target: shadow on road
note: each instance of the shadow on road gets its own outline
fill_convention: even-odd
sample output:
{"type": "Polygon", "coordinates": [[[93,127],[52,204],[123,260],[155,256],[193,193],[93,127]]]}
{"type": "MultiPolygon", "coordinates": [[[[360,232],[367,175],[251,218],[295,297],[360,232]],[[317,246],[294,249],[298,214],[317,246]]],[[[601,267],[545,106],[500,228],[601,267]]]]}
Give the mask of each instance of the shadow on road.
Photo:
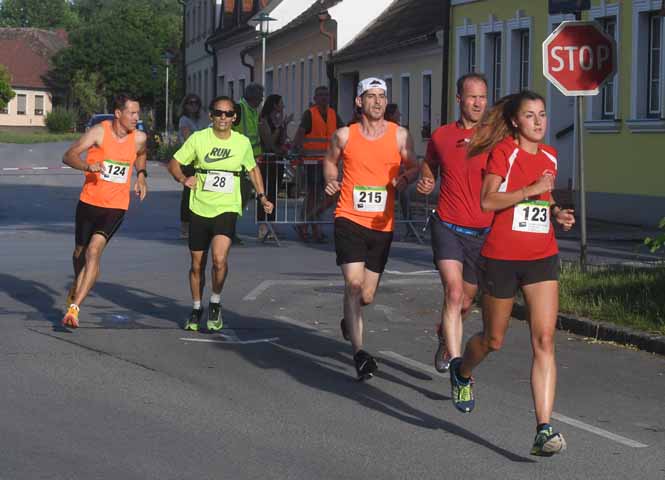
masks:
{"type": "MultiPolygon", "coordinates": [[[[220,343],[220,348],[231,349],[257,367],[264,369],[278,369],[304,385],[342,397],[383,414],[418,427],[429,429],[439,429],[484,447],[513,462],[530,463],[535,461],[509,451],[455,424],[434,416],[407,403],[381,389],[382,381],[387,381],[416,391],[435,401],[442,401],[450,399],[380,369],[377,378],[365,383],[355,381],[355,373],[350,354],[342,353],[347,347],[339,341],[309,330],[289,327],[285,329],[285,324],[265,318],[244,317],[230,311],[225,313],[227,327],[233,329],[239,336],[250,333],[242,327],[247,325],[269,331],[281,330],[280,339],[269,344],[279,351],[272,355],[266,355],[266,344],[241,345],[220,343]]],[[[379,367],[391,366],[420,381],[432,378],[385,359],[379,358],[379,367]]]]}
{"type": "Polygon", "coordinates": [[[0,273],[0,290],[6,292],[10,297],[40,313],[43,317],[53,325],[53,329],[57,331],[67,331],[60,324],[63,313],[66,292],[57,291],[50,287],[37,281],[27,280],[11,275],[0,273]],[[58,303],[61,299],[62,305],[58,303]]]}

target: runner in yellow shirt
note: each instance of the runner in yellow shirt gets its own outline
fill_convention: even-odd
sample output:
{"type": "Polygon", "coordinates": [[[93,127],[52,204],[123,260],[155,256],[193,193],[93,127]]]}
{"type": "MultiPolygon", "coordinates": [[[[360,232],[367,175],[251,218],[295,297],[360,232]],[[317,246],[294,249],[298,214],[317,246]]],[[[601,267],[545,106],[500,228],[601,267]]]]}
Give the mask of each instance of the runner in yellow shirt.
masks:
{"type": "Polygon", "coordinates": [[[223,325],[221,310],[221,293],[228,271],[227,260],[238,216],[242,214],[240,183],[242,172],[246,170],[266,213],[272,213],[273,204],[266,199],[262,175],[256,165],[249,138],[232,130],[233,123],[236,117],[234,100],[224,96],[212,99],[209,109],[212,127],[193,133],[176,153],[168,166],[168,170],[177,181],[191,189],[190,205],[191,215],[189,238],[189,246],[191,254],[190,285],[193,302],[193,310],[183,326],[185,330],[198,331],[203,311],[201,304],[201,272],[204,267],[203,260],[209,248],[212,252],[212,289],[205,331],[219,331],[223,325]],[[194,176],[186,177],[182,172],[180,165],[193,165],[196,172],[194,176]]]}

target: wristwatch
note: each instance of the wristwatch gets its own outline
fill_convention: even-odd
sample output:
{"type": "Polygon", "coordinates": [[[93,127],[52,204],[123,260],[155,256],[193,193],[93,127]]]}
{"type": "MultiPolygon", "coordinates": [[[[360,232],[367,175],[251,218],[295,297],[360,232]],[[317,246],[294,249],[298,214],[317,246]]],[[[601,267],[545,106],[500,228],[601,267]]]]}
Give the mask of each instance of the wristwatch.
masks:
{"type": "Polygon", "coordinates": [[[260,199],[265,197],[265,194],[263,193],[257,193],[256,198],[257,196],[257,200],[261,200],[260,199]]]}

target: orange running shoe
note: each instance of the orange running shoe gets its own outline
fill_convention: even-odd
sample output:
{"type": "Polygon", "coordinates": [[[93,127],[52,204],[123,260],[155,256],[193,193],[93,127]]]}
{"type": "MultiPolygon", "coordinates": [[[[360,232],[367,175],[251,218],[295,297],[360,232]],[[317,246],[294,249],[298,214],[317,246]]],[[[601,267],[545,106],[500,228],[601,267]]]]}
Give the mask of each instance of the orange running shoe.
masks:
{"type": "Polygon", "coordinates": [[[62,320],[62,325],[66,327],[77,328],[79,325],[78,318],[79,312],[79,308],[76,304],[71,304],[62,320]]]}

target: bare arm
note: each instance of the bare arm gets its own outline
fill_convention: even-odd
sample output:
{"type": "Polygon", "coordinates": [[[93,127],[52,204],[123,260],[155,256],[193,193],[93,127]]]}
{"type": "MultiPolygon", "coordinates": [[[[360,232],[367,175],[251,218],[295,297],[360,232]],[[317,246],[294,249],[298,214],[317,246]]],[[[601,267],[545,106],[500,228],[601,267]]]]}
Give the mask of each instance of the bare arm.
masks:
{"type": "Polygon", "coordinates": [[[415,154],[413,140],[408,130],[400,126],[397,133],[398,139],[398,144],[400,147],[400,154],[404,168],[404,172],[397,178],[393,180],[393,185],[400,191],[407,187],[406,186],[417,178],[420,169],[415,154]]]}
{"type": "Polygon", "coordinates": [[[167,167],[169,172],[177,182],[191,189],[196,189],[196,176],[186,177],[182,172],[181,165],[175,158],[172,158],[169,163],[167,167]]]}
{"type": "Polygon", "coordinates": [[[100,146],[103,141],[104,131],[101,124],[97,124],[89,130],[70,146],[63,156],[63,163],[74,169],[83,171],[98,172],[102,170],[102,164],[89,164],[80,156],[92,146],[100,146]]]}
{"type": "Polygon", "coordinates": [[[554,177],[548,174],[541,176],[537,181],[530,185],[510,192],[499,192],[498,190],[503,180],[501,176],[494,174],[487,174],[483,181],[481,192],[481,208],[485,211],[496,211],[511,207],[518,203],[526,200],[530,197],[539,195],[546,192],[551,192],[553,187],[554,177]]]}
{"type": "Polygon", "coordinates": [[[258,166],[255,166],[254,168],[248,171],[249,177],[253,185],[257,195],[257,197],[261,203],[266,213],[270,214],[274,208],[273,204],[269,201],[265,195],[265,192],[263,180],[261,172],[258,166]]]}
{"type": "Polygon", "coordinates": [[[147,147],[146,149],[147,138],[145,132],[136,132],[136,138],[137,156],[135,162],[135,167],[137,174],[137,179],[135,183],[134,188],[136,194],[142,202],[147,194],[147,184],[146,180],[147,176],[146,170],[147,154],[147,147]],[[142,173],[137,173],[143,171],[142,173]]]}
{"type": "Polygon", "coordinates": [[[339,171],[338,165],[344,148],[348,140],[348,127],[344,127],[336,130],[331,139],[330,144],[323,161],[323,169],[325,188],[325,192],[331,196],[337,193],[341,188],[341,182],[338,181],[339,171]]]}

